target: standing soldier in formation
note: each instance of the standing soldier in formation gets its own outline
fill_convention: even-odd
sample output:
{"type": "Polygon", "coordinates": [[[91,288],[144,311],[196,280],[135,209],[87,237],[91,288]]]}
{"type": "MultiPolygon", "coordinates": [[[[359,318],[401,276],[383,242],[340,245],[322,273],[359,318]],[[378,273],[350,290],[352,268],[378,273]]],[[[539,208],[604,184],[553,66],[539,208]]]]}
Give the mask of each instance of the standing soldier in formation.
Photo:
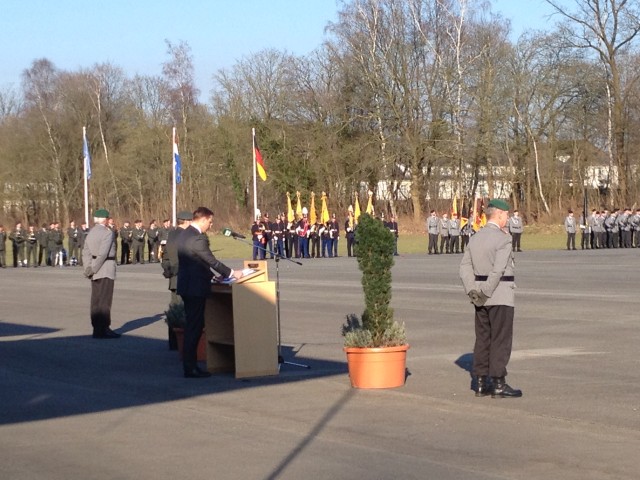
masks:
{"type": "Polygon", "coordinates": [[[507,367],[512,349],[515,292],[514,273],[514,261],[511,237],[504,229],[507,222],[509,206],[504,200],[494,199],[489,202],[486,212],[488,223],[473,236],[461,262],[459,272],[466,293],[474,305],[475,315],[475,339],[472,373],[476,378],[476,397],[482,397],[490,394],[494,398],[516,398],[522,396],[522,391],[511,387],[506,383],[507,367]],[[492,379],[491,385],[488,378],[492,379]]]}
{"type": "Polygon", "coordinates": [[[148,263],[158,263],[159,247],[159,230],[156,223],[155,219],[150,222],[147,232],[148,256],[148,263]]]}
{"type": "Polygon", "coordinates": [[[633,224],[633,246],[636,248],[640,248],[640,208],[637,208],[632,222],[633,224]]]}
{"type": "Polygon", "coordinates": [[[512,237],[512,247],[513,251],[522,252],[520,244],[523,231],[523,223],[518,210],[514,210],[513,215],[509,218],[508,225],[508,230],[512,237]]]}
{"type": "MultiPolygon", "coordinates": [[[[464,253],[465,249],[468,245],[471,237],[475,232],[472,224],[467,218],[464,224],[461,229],[461,252],[464,253]]],[[[470,217],[471,219],[471,214],[470,217]]]]}
{"type": "Polygon", "coordinates": [[[606,242],[607,238],[605,226],[604,224],[605,220],[604,212],[596,212],[596,217],[594,223],[594,228],[596,239],[596,248],[601,249],[606,247],[606,242]]]}
{"type": "Polygon", "coordinates": [[[131,251],[133,231],[129,223],[131,222],[125,221],[122,227],[119,232],[120,237],[121,241],[120,246],[121,244],[120,265],[131,264],[131,251]]]}
{"type": "Polygon", "coordinates": [[[302,212],[302,219],[298,223],[295,230],[297,235],[299,246],[299,252],[301,258],[310,258],[309,251],[309,237],[311,225],[308,219],[308,211],[306,207],[303,207],[302,212]]]}
{"type": "Polygon", "coordinates": [[[450,227],[448,215],[447,213],[444,213],[438,224],[438,233],[440,236],[440,254],[445,253],[450,253],[450,238],[449,231],[450,227]]]}
{"type": "Polygon", "coordinates": [[[264,247],[265,243],[264,234],[264,225],[262,221],[262,217],[260,213],[257,213],[255,220],[251,227],[252,241],[252,260],[261,260],[265,259],[265,252],[264,247]]]}
{"type": "Polygon", "coordinates": [[[276,222],[273,223],[273,239],[275,254],[281,258],[286,258],[285,245],[285,231],[286,225],[284,221],[285,216],[284,212],[277,215],[276,222]]]}
{"type": "Polygon", "coordinates": [[[264,247],[267,251],[265,254],[265,259],[268,251],[269,254],[269,258],[274,259],[273,242],[273,225],[270,219],[267,211],[264,215],[263,225],[264,227],[264,247]]]}
{"type": "Polygon", "coordinates": [[[116,272],[116,249],[114,232],[107,226],[108,210],[100,209],[94,213],[94,226],[87,236],[83,252],[84,275],[91,281],[90,317],[93,330],[93,339],[118,339],[121,335],[111,330],[111,312],[116,272]]]}
{"type": "Polygon", "coordinates": [[[310,226],[309,240],[310,246],[310,256],[313,258],[320,258],[320,229],[324,227],[321,223],[319,218],[317,218],[315,223],[310,226]]]}
{"type": "Polygon", "coordinates": [[[18,265],[22,266],[26,266],[25,251],[26,233],[22,226],[22,222],[17,222],[14,229],[10,234],[9,237],[12,243],[13,263],[14,268],[18,268],[18,265]]]}
{"type": "Polygon", "coordinates": [[[579,221],[579,225],[581,233],[581,248],[582,250],[590,248],[590,241],[591,235],[589,221],[588,217],[586,216],[586,212],[583,212],[581,216],[579,221]]]}
{"type": "Polygon", "coordinates": [[[596,231],[594,230],[596,223],[598,213],[594,208],[591,213],[587,219],[587,225],[589,229],[590,235],[589,245],[591,249],[597,248],[596,231]]]}
{"type": "Polygon", "coordinates": [[[49,260],[48,249],[48,231],[46,223],[43,223],[41,227],[37,232],[38,254],[37,264],[45,266],[48,265],[49,260]]]}
{"type": "Polygon", "coordinates": [[[64,235],[60,228],[60,224],[58,222],[54,222],[48,236],[48,239],[51,258],[51,266],[55,266],[57,265],[64,266],[64,256],[63,249],[64,235]]]}
{"type": "MultiPolygon", "coordinates": [[[[329,240],[330,248],[332,249],[333,253],[333,257],[338,257],[339,230],[339,223],[336,217],[336,213],[333,213],[330,221],[329,234],[329,240]]],[[[328,255],[331,257],[332,255],[328,255]]]]}
{"type": "Polygon", "coordinates": [[[453,213],[451,218],[449,222],[449,234],[450,238],[449,243],[449,253],[460,253],[460,237],[461,233],[460,220],[457,213],[453,213]]]}
{"type": "Polygon", "coordinates": [[[625,248],[631,248],[632,244],[632,213],[631,209],[627,207],[624,211],[619,217],[620,219],[619,223],[620,239],[620,247],[625,248]]]}
{"type": "Polygon", "coordinates": [[[162,225],[159,229],[158,238],[159,245],[158,254],[158,261],[162,260],[164,253],[166,244],[170,233],[172,229],[171,226],[171,221],[168,219],[164,219],[162,225]]]}
{"type": "Polygon", "coordinates": [[[297,223],[295,220],[287,223],[286,235],[287,243],[287,257],[290,258],[292,257],[299,258],[299,244],[297,239],[296,228],[297,223]]]}
{"type": "Polygon", "coordinates": [[[616,224],[616,213],[615,209],[610,213],[605,208],[604,215],[604,225],[606,236],[606,248],[617,248],[617,238],[618,234],[616,224]]]}
{"type": "Polygon", "coordinates": [[[437,214],[435,210],[431,210],[430,215],[427,220],[428,246],[428,253],[429,255],[438,253],[437,244],[438,235],[439,227],[439,220],[437,214]]]}
{"type": "Polygon", "coordinates": [[[564,224],[565,230],[567,234],[567,239],[566,246],[567,250],[576,250],[575,244],[576,226],[576,220],[574,217],[573,211],[569,210],[566,218],[565,219],[564,224]]]}
{"type": "Polygon", "coordinates": [[[144,265],[144,246],[145,242],[146,232],[142,225],[142,220],[138,219],[134,221],[134,227],[132,233],[132,263],[135,264],[139,263],[144,265]]]}
{"type": "Polygon", "coordinates": [[[394,236],[394,256],[398,256],[398,244],[399,230],[398,223],[395,216],[391,214],[390,220],[384,224],[390,231],[394,236]]]}
{"type": "Polygon", "coordinates": [[[89,230],[88,226],[86,222],[82,222],[79,229],[78,244],[79,251],[80,253],[78,259],[78,264],[83,267],[82,251],[84,247],[85,243],[89,230]]]}
{"type": "Polygon", "coordinates": [[[37,267],[38,265],[37,256],[38,252],[37,237],[37,231],[35,225],[30,225],[27,233],[26,246],[26,254],[27,266],[32,267],[37,267]]]}
{"type": "Polygon", "coordinates": [[[0,224],[0,268],[6,268],[6,246],[7,234],[2,224],[0,224]]]}
{"type": "Polygon", "coordinates": [[[323,225],[321,227],[319,232],[321,244],[321,256],[324,258],[333,256],[332,244],[330,240],[330,229],[331,221],[327,219],[327,222],[323,225]]]}
{"type": "Polygon", "coordinates": [[[72,263],[72,259],[78,260],[80,250],[80,232],[78,227],[76,226],[75,221],[71,221],[69,226],[67,230],[67,234],[68,244],[69,249],[67,257],[67,263],[68,265],[72,263]]]}
{"type": "Polygon", "coordinates": [[[348,208],[348,216],[345,222],[345,227],[347,247],[347,251],[348,257],[352,257],[355,252],[354,250],[355,234],[356,225],[353,208],[351,205],[348,208]]]}

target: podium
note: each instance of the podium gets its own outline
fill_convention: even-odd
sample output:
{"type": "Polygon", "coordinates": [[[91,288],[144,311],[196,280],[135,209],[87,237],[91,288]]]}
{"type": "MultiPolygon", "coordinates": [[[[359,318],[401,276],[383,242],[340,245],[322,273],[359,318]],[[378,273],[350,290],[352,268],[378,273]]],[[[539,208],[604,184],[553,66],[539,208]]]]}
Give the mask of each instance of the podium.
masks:
{"type": "Polygon", "coordinates": [[[212,284],[210,294],[206,301],[205,314],[205,334],[207,345],[207,370],[212,373],[235,373],[235,378],[240,378],[275,375],[279,373],[277,338],[276,309],[276,283],[268,280],[267,261],[244,261],[244,268],[255,269],[254,273],[247,275],[231,284],[212,284]]]}

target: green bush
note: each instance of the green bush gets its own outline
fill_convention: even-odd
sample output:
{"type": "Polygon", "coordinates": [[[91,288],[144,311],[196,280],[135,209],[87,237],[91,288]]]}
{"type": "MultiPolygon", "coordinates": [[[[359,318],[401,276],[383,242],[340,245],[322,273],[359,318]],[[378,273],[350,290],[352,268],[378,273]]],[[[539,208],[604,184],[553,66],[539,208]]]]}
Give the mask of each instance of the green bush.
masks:
{"type": "Polygon", "coordinates": [[[353,314],[348,315],[342,330],[345,340],[345,347],[381,347],[402,345],[406,343],[404,325],[399,325],[393,318],[393,311],[390,305],[392,293],[392,279],[391,272],[394,262],[394,236],[384,225],[381,221],[367,214],[362,214],[360,218],[356,229],[357,261],[362,274],[361,281],[364,293],[365,309],[362,315],[362,322],[353,314]]]}

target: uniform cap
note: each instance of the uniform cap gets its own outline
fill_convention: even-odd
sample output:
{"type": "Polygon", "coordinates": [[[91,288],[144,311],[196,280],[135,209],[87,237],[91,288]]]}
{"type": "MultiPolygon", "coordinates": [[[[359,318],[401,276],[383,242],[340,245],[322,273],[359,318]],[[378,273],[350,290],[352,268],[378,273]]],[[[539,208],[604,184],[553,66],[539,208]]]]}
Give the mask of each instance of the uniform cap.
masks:
{"type": "Polygon", "coordinates": [[[509,211],[510,210],[510,206],[505,200],[499,199],[493,199],[489,202],[488,206],[491,207],[497,208],[497,209],[505,211],[509,211]]]}
{"type": "Polygon", "coordinates": [[[306,207],[303,207],[302,210],[302,214],[304,215],[308,214],[308,211],[306,207]]]}
{"type": "Polygon", "coordinates": [[[192,212],[186,211],[182,211],[177,214],[177,219],[182,220],[189,220],[189,221],[193,220],[193,216],[192,212]]]}
{"type": "Polygon", "coordinates": [[[94,216],[96,218],[109,218],[109,212],[105,209],[99,209],[95,211],[94,216]]]}

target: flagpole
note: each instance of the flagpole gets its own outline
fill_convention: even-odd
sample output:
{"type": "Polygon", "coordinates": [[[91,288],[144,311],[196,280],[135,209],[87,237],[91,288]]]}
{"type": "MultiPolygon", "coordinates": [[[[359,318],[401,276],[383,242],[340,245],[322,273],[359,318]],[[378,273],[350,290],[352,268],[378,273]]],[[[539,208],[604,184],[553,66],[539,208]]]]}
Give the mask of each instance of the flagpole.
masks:
{"type": "Polygon", "coordinates": [[[254,212],[253,216],[252,221],[257,217],[258,208],[257,207],[257,180],[256,173],[257,169],[256,160],[255,137],[255,128],[252,128],[252,144],[253,166],[253,194],[254,212]]]}
{"type": "Polygon", "coordinates": [[[175,227],[177,223],[177,214],[176,210],[177,204],[177,199],[176,176],[176,162],[174,148],[175,143],[176,139],[176,129],[177,128],[173,127],[172,134],[171,156],[172,174],[172,225],[175,227]]]}
{"type": "MultiPolygon", "coordinates": [[[[87,153],[84,152],[84,147],[83,149],[83,167],[84,189],[84,211],[85,223],[89,226],[89,219],[88,196],[88,176],[87,153]]],[[[83,126],[83,147],[87,144],[87,151],[88,153],[88,145],[86,139],[86,127],[83,126]]]]}

